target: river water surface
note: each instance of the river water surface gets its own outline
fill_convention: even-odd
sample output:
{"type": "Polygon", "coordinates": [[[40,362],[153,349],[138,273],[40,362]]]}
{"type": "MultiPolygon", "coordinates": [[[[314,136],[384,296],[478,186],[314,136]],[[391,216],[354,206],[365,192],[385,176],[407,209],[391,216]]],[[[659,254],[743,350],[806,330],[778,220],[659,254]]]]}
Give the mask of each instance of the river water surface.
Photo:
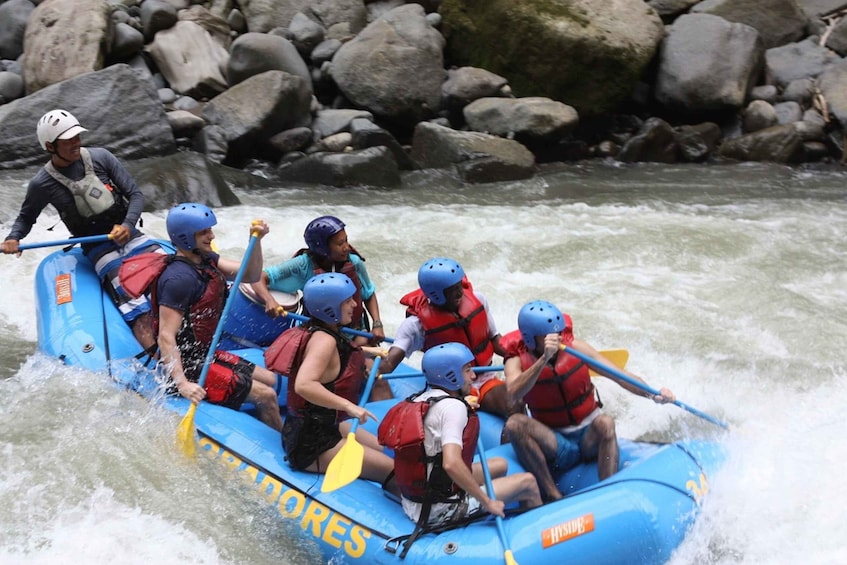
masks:
{"type": "MultiPolygon", "coordinates": [[[[847,455],[843,418],[847,411],[845,348],[847,341],[847,266],[843,249],[847,228],[847,174],[840,171],[806,171],[766,165],[700,166],[618,166],[599,163],[555,168],[521,182],[468,187],[432,171],[409,176],[404,190],[349,190],[291,187],[249,192],[234,187],[243,205],[217,210],[217,241],[223,255],[239,260],[247,243],[249,220],[260,216],[271,224],[271,234],[263,240],[266,261],[282,261],[302,246],[303,227],[315,216],[330,213],[342,217],[376,284],[387,334],[392,336],[404,314],[397,300],[416,285],[417,266],[434,255],[458,259],[477,290],[486,294],[501,333],[514,330],[520,305],[535,298],[551,300],[573,316],[576,334],[599,349],[627,348],[630,368],[655,388],[669,386],[681,401],[732,424],[729,433],[676,407],[655,405],[602,379],[598,384],[607,411],[617,419],[619,437],[670,440],[691,437],[720,439],[727,447],[730,459],[722,472],[713,477],[702,517],[670,562],[677,564],[847,564],[847,484],[841,474],[847,455]]],[[[0,307],[0,563],[320,563],[317,553],[297,535],[299,525],[286,523],[215,463],[185,464],[172,444],[178,418],[110,385],[106,376],[67,368],[37,353],[32,280],[38,262],[51,248],[0,257],[4,278],[0,307]]],[[[18,211],[31,171],[0,171],[0,232],[5,236],[18,211]]],[[[44,213],[26,242],[61,239],[68,235],[52,209],[44,213]]],[[[144,231],[164,238],[164,212],[144,213],[144,231]]]]}

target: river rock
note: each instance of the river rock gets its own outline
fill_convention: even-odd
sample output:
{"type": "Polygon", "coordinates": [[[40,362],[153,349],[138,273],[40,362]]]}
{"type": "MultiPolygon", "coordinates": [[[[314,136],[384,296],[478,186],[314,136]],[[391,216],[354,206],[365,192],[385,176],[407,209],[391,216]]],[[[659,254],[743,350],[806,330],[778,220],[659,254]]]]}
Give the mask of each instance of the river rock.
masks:
{"type": "Polygon", "coordinates": [[[676,140],[676,134],[672,126],[664,120],[655,117],[646,120],[638,133],[626,142],[618,155],[619,160],[625,162],[650,162],[673,163],[678,162],[678,146],[676,140]]]}
{"type": "Polygon", "coordinates": [[[761,130],[777,125],[779,122],[777,114],[773,105],[763,100],[753,100],[747,105],[742,114],[742,128],[745,133],[749,133],[761,130]]]}
{"type": "Polygon", "coordinates": [[[504,95],[508,82],[506,78],[481,68],[467,66],[447,70],[447,79],[442,85],[442,96],[443,106],[448,109],[457,110],[478,99],[488,97],[495,97],[504,95]]]}
{"type": "Polygon", "coordinates": [[[27,94],[33,93],[49,85],[102,68],[110,43],[111,24],[109,3],[103,0],[48,0],[38,5],[29,17],[24,38],[23,71],[27,94]]]}
{"type": "MultiPolygon", "coordinates": [[[[310,10],[313,15],[322,25],[327,30],[344,28],[346,34],[356,35],[368,24],[367,11],[364,0],[316,0],[310,3],[310,10]]],[[[333,37],[332,32],[328,32],[327,37],[333,37]]]]}
{"type": "Polygon", "coordinates": [[[17,168],[44,162],[47,155],[38,144],[35,131],[37,122],[46,111],[53,108],[63,108],[74,114],[89,131],[82,137],[84,145],[105,147],[122,159],[128,160],[176,152],[173,134],[156,90],[150,81],[141,77],[126,64],[116,64],[97,72],[88,73],[44,88],[34,94],[0,106],[0,163],[0,168],[17,168]]]}
{"type": "Polygon", "coordinates": [[[228,85],[221,71],[225,67],[230,57],[227,49],[202,26],[192,21],[178,21],[172,28],[157,33],[153,41],[145,48],[171,87],[177,92],[197,97],[211,97],[226,90],[228,85]]]}
{"type": "Polygon", "coordinates": [[[174,26],[178,20],[177,10],[173,5],[161,0],[146,0],[141,4],[140,11],[140,18],[145,39],[149,41],[153,39],[157,32],[168,29],[174,26]]]}
{"type": "Polygon", "coordinates": [[[240,0],[238,3],[247,21],[248,30],[252,32],[265,33],[277,27],[287,28],[295,14],[299,12],[307,13],[312,0],[240,0]]]}
{"type": "Polygon", "coordinates": [[[401,185],[401,179],[397,165],[390,150],[385,147],[374,147],[366,149],[339,153],[324,152],[312,154],[280,167],[277,173],[282,180],[341,187],[360,186],[369,186],[390,188],[401,185]]]}
{"type": "Polygon", "coordinates": [[[516,141],[478,132],[463,132],[429,122],[421,122],[416,126],[413,137],[411,157],[424,168],[454,168],[465,183],[481,183],[530,178],[535,173],[535,158],[531,151],[516,141]]]}
{"type": "Polygon", "coordinates": [[[720,156],[731,159],[742,161],[767,161],[781,163],[794,163],[802,161],[804,140],[794,123],[785,125],[779,125],[743,135],[732,139],[724,140],[719,149],[720,156]]]}
{"type": "Polygon", "coordinates": [[[444,0],[438,11],[443,17],[442,29],[447,39],[446,57],[459,66],[477,66],[506,77],[516,96],[544,96],[573,106],[582,115],[600,114],[613,108],[630,95],[654,56],[665,32],[661,19],[643,0],[573,0],[553,2],[546,0],[444,0]]]}
{"type": "Polygon", "coordinates": [[[182,151],[169,156],[143,159],[127,164],[127,168],[145,196],[145,211],[151,211],[168,209],[172,206],[181,202],[198,202],[214,208],[241,204],[220,172],[221,167],[200,154],[192,151],[182,151]]]}
{"type": "Polygon", "coordinates": [[[228,81],[231,87],[252,76],[271,70],[278,70],[301,77],[308,86],[311,93],[312,85],[311,75],[307,66],[299,52],[292,42],[278,35],[254,33],[246,33],[235,40],[230,49],[230,56],[226,67],[228,81]]]}
{"type": "Polygon", "coordinates": [[[660,51],[655,97],[662,104],[682,113],[700,113],[719,112],[742,107],[762,68],[763,49],[757,30],[744,24],[732,23],[716,16],[705,14],[683,15],[675,21],[660,51]]]}
{"type": "Polygon", "coordinates": [[[843,129],[847,128],[847,60],[843,60],[822,73],[818,79],[817,84],[827,104],[829,112],[837,119],[843,129]]]}
{"type": "Polygon", "coordinates": [[[342,93],[356,106],[364,108],[377,115],[399,123],[410,125],[435,114],[439,108],[441,97],[441,86],[444,81],[443,55],[444,39],[426,20],[423,8],[416,4],[407,4],[394,9],[370,24],[353,39],[341,46],[334,57],[331,66],[331,74],[342,93]]]}
{"type": "Polygon", "coordinates": [[[209,101],[204,108],[203,115],[207,122],[221,127],[228,144],[228,161],[239,162],[254,153],[257,145],[265,144],[272,135],[289,128],[308,124],[311,99],[309,87],[301,77],[278,70],[272,70],[250,77],[209,101]]]}
{"type": "Polygon", "coordinates": [[[474,101],[464,107],[463,114],[470,129],[518,140],[523,143],[531,143],[557,141],[573,131],[578,124],[579,118],[575,109],[563,103],[542,97],[508,98],[486,97],[474,101]]]}
{"type": "Polygon", "coordinates": [[[17,59],[23,52],[23,42],[28,19],[35,8],[34,4],[28,0],[8,0],[0,5],[0,59],[17,59]]]}
{"type": "Polygon", "coordinates": [[[799,42],[769,49],[765,53],[765,59],[766,73],[770,82],[780,87],[784,87],[792,81],[800,79],[816,77],[832,66],[836,65],[842,60],[838,55],[822,46],[813,38],[807,38],[799,42]]]}
{"type": "Polygon", "coordinates": [[[758,31],[765,49],[779,46],[799,40],[804,36],[809,19],[795,0],[705,0],[692,7],[690,13],[705,13],[721,17],[728,21],[748,25],[758,31]]]}

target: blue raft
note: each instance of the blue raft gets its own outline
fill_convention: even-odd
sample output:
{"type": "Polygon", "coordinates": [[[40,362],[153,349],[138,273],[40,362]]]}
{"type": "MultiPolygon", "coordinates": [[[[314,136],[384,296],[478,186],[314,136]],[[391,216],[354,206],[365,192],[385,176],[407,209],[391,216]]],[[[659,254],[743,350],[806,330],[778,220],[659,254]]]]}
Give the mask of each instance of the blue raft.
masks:
{"type": "MultiPolygon", "coordinates": [[[[510,513],[504,521],[505,532],[517,563],[586,564],[649,564],[666,562],[692,526],[708,488],[708,477],[720,468],[726,455],[720,445],[709,441],[689,441],[661,444],[620,440],[621,471],[603,482],[598,482],[596,464],[582,464],[561,477],[560,488],[567,498],[524,513],[510,513]]],[[[504,554],[494,519],[488,517],[451,530],[421,535],[401,562],[402,542],[415,526],[405,515],[399,503],[383,494],[380,485],[361,479],[332,493],[321,493],[322,476],[294,471],[285,463],[279,434],[255,419],[248,405],[238,412],[203,402],[194,415],[202,453],[244,476],[285,518],[296,522],[305,536],[316,543],[326,561],[334,563],[421,563],[489,564],[503,562],[504,554]]],[[[154,372],[146,369],[136,357],[141,349],[101,286],[90,263],[78,249],[50,253],[39,266],[35,281],[39,350],[69,365],[109,374],[117,383],[157,402],[181,416],[188,409],[188,402],[180,397],[165,396],[154,372]]],[[[510,445],[498,445],[502,420],[481,412],[482,439],[488,455],[507,458],[510,472],[522,470],[510,445]]],[[[233,334],[228,342],[233,352],[262,364],[262,347],[243,347],[250,340],[233,334]]],[[[392,379],[396,399],[423,388],[422,377],[392,379]]],[[[396,400],[371,403],[368,407],[380,418],[396,400]]],[[[397,372],[413,373],[415,369],[403,366],[397,372]]],[[[375,433],[376,424],[365,426],[375,433]]]]}

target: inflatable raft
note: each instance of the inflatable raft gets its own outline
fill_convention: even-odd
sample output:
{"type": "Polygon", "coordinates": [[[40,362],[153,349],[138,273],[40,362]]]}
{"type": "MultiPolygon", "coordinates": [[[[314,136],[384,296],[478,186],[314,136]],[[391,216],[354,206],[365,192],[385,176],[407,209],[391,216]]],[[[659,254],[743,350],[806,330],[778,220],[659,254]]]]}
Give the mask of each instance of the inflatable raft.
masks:
{"type": "MultiPolygon", "coordinates": [[[[595,464],[583,464],[568,472],[559,483],[565,499],[527,512],[511,512],[503,522],[505,535],[517,564],[649,564],[666,562],[689,530],[709,489],[708,478],[719,469],[725,455],[720,445],[706,440],[659,444],[620,440],[621,471],[599,483],[595,464]]],[[[503,562],[504,551],[494,518],[484,517],[461,527],[423,534],[409,548],[404,560],[399,558],[404,543],[415,527],[396,500],[386,496],[379,485],[362,479],[333,492],[321,493],[321,475],[293,471],[285,461],[279,434],[252,416],[250,405],[238,412],[203,402],[194,416],[202,453],[244,476],[278,511],[281,517],[296,524],[304,537],[313,541],[328,563],[423,563],[489,564],[503,562]]],[[[65,363],[109,375],[116,383],[162,404],[164,408],[181,415],[189,408],[186,399],[166,396],[156,371],[147,368],[138,343],[101,286],[89,261],[76,249],[51,253],[40,263],[35,281],[39,350],[65,363]]],[[[264,362],[261,344],[255,342],[254,324],[266,332],[265,321],[247,299],[237,308],[239,323],[228,327],[227,347],[258,364],[264,362]]],[[[502,421],[482,412],[481,417],[482,440],[488,455],[507,458],[511,473],[522,469],[509,445],[498,445],[502,421]]],[[[397,399],[422,388],[423,377],[412,377],[414,369],[403,366],[394,373],[407,372],[411,377],[390,380],[397,399]]],[[[381,417],[396,399],[369,404],[372,411],[381,417]]]]}

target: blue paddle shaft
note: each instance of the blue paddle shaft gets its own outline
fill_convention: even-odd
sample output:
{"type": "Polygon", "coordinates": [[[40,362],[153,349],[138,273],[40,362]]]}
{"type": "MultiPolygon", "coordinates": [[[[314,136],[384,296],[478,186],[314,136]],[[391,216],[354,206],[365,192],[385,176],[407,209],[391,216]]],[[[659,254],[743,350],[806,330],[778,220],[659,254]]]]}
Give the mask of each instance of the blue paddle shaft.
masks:
{"type": "MultiPolygon", "coordinates": [[[[379,368],[382,358],[377,356],[374,360],[372,368],[367,381],[361,398],[359,404],[360,407],[367,403],[369,397],[378,373],[379,368]]],[[[359,424],[359,419],[355,417],[349,433],[354,434],[359,424]]]]}
{"type": "MultiPolygon", "coordinates": [[[[359,336],[373,339],[374,335],[371,333],[346,327],[342,327],[341,331],[350,335],[359,336]]],[[[285,311],[284,316],[290,317],[295,320],[303,322],[310,320],[308,316],[285,311]]],[[[393,339],[387,337],[383,340],[389,343],[393,343],[393,339]]]]}
{"type": "Polygon", "coordinates": [[[214,358],[216,348],[220,341],[226,319],[232,307],[237,290],[243,278],[256,243],[259,238],[254,231],[251,235],[248,245],[232,286],[235,291],[229,293],[222,312],[215,332],[204,362],[198,382],[199,386],[203,387],[207,378],[210,366],[214,358]]]}
{"type": "Polygon", "coordinates": [[[52,241],[23,244],[18,246],[18,251],[47,247],[68,245],[75,244],[98,243],[108,241],[110,236],[106,234],[89,236],[52,241]]]}
{"type": "MultiPolygon", "coordinates": [[[[486,488],[489,498],[495,499],[495,494],[493,484],[484,449],[481,437],[477,436],[477,448],[485,482],[486,488]]],[[[495,521],[498,529],[498,533],[505,551],[510,551],[510,546],[507,539],[502,519],[500,516],[495,516],[495,521]]]]}
{"type": "MultiPolygon", "coordinates": [[[[607,372],[619,379],[655,396],[660,396],[661,392],[645,384],[626,375],[615,368],[606,365],[597,361],[591,357],[580,352],[570,347],[562,346],[563,350],[572,355],[584,361],[588,364],[596,368],[607,372]]],[[[694,408],[676,399],[673,404],[710,422],[726,429],[729,428],[728,424],[694,408]]]]}

